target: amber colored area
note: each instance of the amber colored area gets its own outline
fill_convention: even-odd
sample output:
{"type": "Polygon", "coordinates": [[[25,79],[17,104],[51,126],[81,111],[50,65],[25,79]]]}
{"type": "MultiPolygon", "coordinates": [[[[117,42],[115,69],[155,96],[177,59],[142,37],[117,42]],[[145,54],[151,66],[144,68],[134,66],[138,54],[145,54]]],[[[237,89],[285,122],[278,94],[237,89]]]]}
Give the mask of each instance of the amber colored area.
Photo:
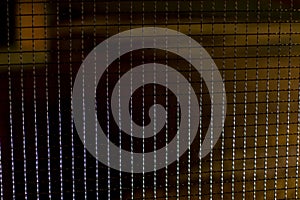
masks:
{"type": "Polygon", "coordinates": [[[43,50],[45,49],[45,45],[44,41],[45,37],[45,31],[43,26],[45,26],[45,19],[44,14],[45,16],[44,4],[40,2],[42,1],[36,1],[40,3],[38,3],[32,2],[34,3],[28,3],[33,1],[31,1],[25,2],[27,1],[22,1],[20,8],[16,9],[17,13],[17,20],[16,24],[19,28],[17,34],[21,39],[20,46],[22,45],[23,50],[43,50]]]}
{"type": "MultiPolygon", "coordinates": [[[[47,11],[44,6],[44,1],[29,1],[16,1],[15,6],[15,24],[10,24],[10,26],[14,26],[15,30],[14,35],[15,37],[11,38],[10,52],[10,64],[14,64],[37,63],[43,63],[45,60],[46,49],[49,48],[48,43],[46,39],[46,33],[48,38],[49,36],[47,33],[46,27],[48,22],[49,17],[46,16],[45,12],[47,11]]],[[[0,64],[8,63],[7,55],[0,53],[0,64]]],[[[0,48],[3,53],[7,49],[7,45],[0,48]]],[[[24,67],[28,69],[28,66],[24,67]]],[[[14,70],[14,68],[11,69],[14,70]]]]}

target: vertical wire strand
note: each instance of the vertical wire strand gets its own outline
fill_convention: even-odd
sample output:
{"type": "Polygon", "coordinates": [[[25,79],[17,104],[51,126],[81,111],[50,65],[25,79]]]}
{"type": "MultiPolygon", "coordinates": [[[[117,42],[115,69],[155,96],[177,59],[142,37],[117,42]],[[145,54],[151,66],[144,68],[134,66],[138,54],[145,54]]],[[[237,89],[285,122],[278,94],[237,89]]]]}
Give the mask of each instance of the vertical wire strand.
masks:
{"type": "Polygon", "coordinates": [[[60,25],[59,21],[60,9],[60,4],[58,0],[56,3],[56,29],[57,49],[57,74],[58,94],[58,118],[59,128],[58,126],[59,134],[59,164],[60,192],[60,196],[62,200],[63,198],[63,164],[62,140],[62,127],[61,108],[61,82],[60,55],[60,25]]]}
{"type": "MultiPolygon", "coordinates": [[[[97,113],[96,111],[95,114],[95,150],[96,154],[95,167],[95,195],[97,200],[99,199],[99,165],[98,161],[99,157],[98,152],[98,136],[97,138],[98,133],[97,124],[98,124],[97,119],[97,113]]],[[[97,17],[96,0],[93,0],[93,42],[93,43],[94,48],[97,44],[97,17]]],[[[95,50],[94,52],[94,69],[95,73],[94,80],[94,88],[95,94],[94,98],[96,99],[97,97],[96,93],[97,87],[97,72],[96,74],[97,68],[97,54],[95,50]]],[[[95,104],[95,110],[97,111],[97,101],[95,104]]]]}
{"type": "MultiPolygon", "coordinates": [[[[199,99],[199,108],[200,106],[199,115],[199,150],[200,148],[199,154],[199,158],[203,157],[202,156],[201,146],[202,146],[202,125],[203,103],[203,80],[200,76],[200,89],[199,94],[200,92],[199,99]]],[[[198,190],[199,200],[202,199],[202,162],[200,158],[199,160],[199,167],[198,165],[199,171],[199,183],[198,190]]],[[[201,13],[200,18],[200,33],[203,34],[203,26],[204,22],[203,18],[204,18],[203,14],[204,8],[203,9],[204,3],[204,1],[202,0],[200,2],[200,7],[201,13]]],[[[202,55],[202,51],[200,51],[200,63],[201,67],[203,63],[202,55]]],[[[203,41],[203,37],[201,35],[200,39],[200,43],[201,45],[203,41]]],[[[202,70],[202,68],[200,69],[202,70]]],[[[202,73],[202,71],[200,72],[202,73]]]]}
{"type": "Polygon", "coordinates": [[[2,159],[2,143],[0,140],[0,190],[1,188],[0,193],[0,199],[3,200],[4,196],[3,189],[4,191],[3,184],[3,174],[2,159]]]}
{"type": "MultiPolygon", "coordinates": [[[[300,149],[300,123],[298,123],[297,124],[297,132],[296,137],[297,135],[296,146],[296,166],[295,183],[295,198],[298,199],[299,193],[299,167],[300,149]]],[[[300,121],[300,80],[298,80],[298,111],[297,115],[298,119],[298,122],[300,121]]],[[[298,75],[300,78],[300,70],[298,69],[299,70],[298,75]]]]}
{"type": "Polygon", "coordinates": [[[11,64],[10,45],[10,29],[9,27],[11,26],[9,12],[10,14],[9,5],[9,0],[7,0],[6,5],[7,3],[6,12],[6,19],[7,23],[6,26],[8,27],[7,30],[7,47],[8,55],[7,53],[8,69],[8,86],[9,92],[8,90],[9,102],[9,122],[10,142],[10,149],[11,163],[11,167],[12,173],[11,171],[12,183],[12,198],[15,199],[16,197],[16,193],[15,188],[16,190],[15,181],[15,168],[14,151],[14,147],[13,128],[13,122],[12,103],[12,85],[11,68],[11,64]]]}
{"type": "MultiPolygon", "coordinates": [[[[214,199],[213,198],[213,130],[214,132],[213,127],[214,122],[212,117],[210,123],[212,124],[211,128],[210,149],[210,154],[209,159],[210,157],[209,166],[209,194],[210,200],[214,199]]],[[[211,57],[213,58],[215,54],[215,18],[216,4],[215,0],[212,0],[212,23],[211,27],[212,35],[211,43],[212,41],[211,57]]],[[[211,116],[215,115],[214,114],[213,112],[214,106],[213,108],[214,102],[213,95],[211,95],[211,110],[210,108],[211,116]]],[[[214,88],[214,83],[212,79],[211,84],[211,88],[210,88],[213,94],[214,88]]],[[[214,77],[213,74],[214,73],[212,69],[211,73],[211,77],[214,77]]]]}
{"type": "Polygon", "coordinates": [[[36,187],[37,199],[39,199],[39,167],[38,148],[38,139],[37,120],[37,97],[36,81],[36,66],[35,61],[36,63],[35,52],[35,44],[34,25],[35,21],[34,20],[35,9],[34,8],[34,1],[32,0],[32,22],[31,20],[32,25],[31,30],[32,28],[32,52],[33,78],[33,95],[34,113],[34,129],[35,139],[34,143],[35,149],[35,166],[36,174],[35,172],[36,178],[36,187]]]}
{"type": "MultiPolygon", "coordinates": [[[[134,185],[135,187],[134,181],[134,177],[133,168],[134,164],[133,155],[134,151],[133,146],[133,120],[130,120],[130,136],[131,140],[130,145],[131,153],[130,151],[131,161],[131,197],[134,198],[134,185]]],[[[133,94],[133,75],[132,71],[133,67],[132,46],[132,37],[134,37],[130,35],[130,73],[130,94],[133,94]]],[[[132,29],[133,21],[133,4],[131,0],[130,2],[130,30],[132,29]]],[[[132,114],[133,112],[133,105],[132,98],[130,98],[130,110],[132,114]]]]}
{"type": "MultiPolygon", "coordinates": [[[[119,171],[120,188],[119,186],[120,194],[120,199],[124,198],[123,197],[123,193],[122,176],[122,156],[121,152],[122,148],[122,130],[121,105],[121,84],[118,84],[118,109],[119,117],[118,115],[119,127],[119,144],[120,142],[119,152],[120,158],[119,156],[120,163],[119,167],[120,173],[119,171]]],[[[118,19],[118,33],[120,33],[121,19],[121,4],[119,0],[118,3],[118,14],[119,12],[118,19]]],[[[121,60],[119,60],[118,65],[118,80],[120,80],[121,76],[121,60]]],[[[118,36],[118,55],[119,59],[121,55],[120,51],[121,53],[120,39],[122,39],[118,36]]]]}
{"type": "MultiPolygon", "coordinates": [[[[145,187],[145,65],[144,67],[145,56],[144,45],[145,45],[144,41],[144,37],[142,34],[142,65],[143,63],[142,68],[142,105],[142,133],[143,137],[142,142],[143,159],[142,182],[142,198],[144,199],[146,198],[145,187]]],[[[145,4],[144,0],[142,2],[142,27],[144,26],[145,22],[145,4]]]]}
{"type": "MultiPolygon", "coordinates": [[[[156,128],[156,113],[157,109],[156,100],[156,62],[156,49],[155,51],[156,45],[156,38],[154,37],[153,41],[154,53],[153,64],[154,62],[153,69],[153,98],[154,96],[153,103],[154,107],[153,118],[153,132],[156,133],[157,129],[156,128]]],[[[157,138],[155,134],[154,136],[154,142],[153,146],[154,152],[154,158],[153,156],[154,162],[154,179],[153,177],[154,187],[153,198],[156,199],[157,199],[157,174],[156,170],[157,164],[157,156],[156,152],[157,148],[157,138]]],[[[157,1],[155,1],[154,4],[154,24],[156,27],[157,23],[157,1]]],[[[155,31],[156,33],[156,30],[155,31]]]]}
{"type": "MultiPolygon", "coordinates": [[[[80,11],[81,9],[81,59],[84,60],[84,44],[85,46],[84,39],[85,32],[84,29],[84,3],[85,2],[81,1],[80,6],[81,6],[80,11]]],[[[86,148],[83,149],[84,170],[83,168],[84,182],[84,198],[87,199],[87,157],[86,148]]],[[[85,139],[85,137],[87,133],[85,131],[84,138],[84,143],[86,142],[85,139]]]]}
{"type": "Polygon", "coordinates": [[[271,12],[272,4],[271,0],[269,0],[268,7],[268,18],[267,29],[268,39],[267,58],[267,68],[266,95],[266,121],[265,126],[266,130],[265,137],[265,146],[264,165],[264,200],[268,199],[267,198],[267,190],[268,166],[268,146],[269,126],[269,101],[270,81],[270,54],[270,30],[271,16],[271,12]]]}
{"type": "MultiPolygon", "coordinates": [[[[72,172],[72,198],[75,199],[76,197],[76,195],[75,190],[76,192],[75,183],[75,155],[74,140],[74,136],[73,113],[73,98],[72,100],[73,92],[72,87],[71,88],[70,86],[70,90],[71,102],[70,100],[71,108],[71,117],[70,121],[71,137],[71,154],[72,158],[71,162],[72,164],[71,168],[72,172]]],[[[73,31],[72,24],[72,5],[71,0],[69,0],[69,5],[68,9],[69,13],[69,39],[69,67],[70,83],[71,87],[73,84],[73,69],[72,58],[73,54],[72,49],[73,49],[72,40],[73,31]]]]}
{"type": "Polygon", "coordinates": [[[232,169],[231,186],[232,200],[235,198],[235,178],[236,180],[235,173],[235,154],[236,148],[235,150],[236,142],[236,113],[237,89],[237,33],[238,13],[238,2],[239,1],[235,0],[235,9],[234,7],[235,13],[234,33],[234,64],[233,69],[234,67],[233,78],[234,78],[233,82],[233,127],[232,146],[232,169]]]}
{"type": "MultiPolygon", "coordinates": [[[[290,12],[289,33],[289,42],[288,61],[288,78],[287,76],[288,82],[288,90],[287,109],[287,114],[286,133],[286,153],[285,172],[285,199],[288,199],[288,193],[289,173],[289,143],[290,127],[290,123],[291,103],[291,65],[292,45],[293,44],[292,37],[292,26],[293,16],[292,12],[290,12]]],[[[290,8],[292,11],[293,7],[293,0],[291,0],[290,3],[290,8]]]]}
{"type": "MultiPolygon", "coordinates": [[[[278,64],[277,69],[277,97],[276,102],[277,100],[276,109],[276,126],[275,151],[275,166],[274,185],[274,199],[276,200],[277,198],[277,194],[278,181],[278,177],[279,153],[279,138],[280,118],[280,90],[281,86],[280,82],[281,78],[281,70],[280,72],[281,65],[281,61],[279,56],[278,56],[277,60],[278,64]]],[[[281,31],[282,11],[282,1],[280,0],[280,6],[279,11],[280,9],[279,16],[279,21],[278,40],[279,44],[281,44],[281,39],[282,41],[281,34],[280,35],[281,31]]],[[[279,45],[278,50],[278,55],[282,55],[281,54],[281,46],[279,45]]]]}
{"type": "MultiPolygon", "coordinates": [[[[188,199],[190,200],[191,198],[191,148],[190,150],[191,142],[191,102],[191,89],[192,85],[191,84],[188,90],[188,199]]],[[[191,61],[191,38],[189,38],[189,73],[188,75],[189,83],[192,84],[192,70],[191,61]]],[[[189,3],[189,21],[188,32],[189,36],[191,36],[191,32],[192,14],[192,1],[190,0],[189,3]]]]}
{"type": "MultiPolygon", "coordinates": [[[[49,87],[49,83],[48,76],[49,78],[48,65],[48,55],[49,54],[45,53],[45,86],[46,106],[46,116],[47,136],[47,165],[48,191],[48,198],[51,199],[52,199],[51,184],[51,159],[50,140],[50,128],[49,109],[49,93],[48,89],[49,87]]],[[[48,28],[47,30],[48,23],[48,19],[47,15],[44,15],[44,25],[45,23],[44,32],[45,38],[48,38],[48,28]]],[[[47,6],[47,2],[45,2],[44,5],[44,13],[47,13],[48,8],[47,6]]],[[[47,50],[48,47],[47,40],[44,41],[45,50],[47,50]]]]}
{"type": "MultiPolygon", "coordinates": [[[[106,79],[106,112],[107,122],[106,127],[107,125],[107,139],[108,151],[107,153],[108,165],[110,165],[110,122],[110,118],[109,111],[110,107],[109,102],[110,102],[109,97],[109,70],[107,67],[106,72],[107,72],[106,79]]],[[[110,168],[108,168],[107,171],[107,198],[110,200],[111,198],[111,177],[110,168]]],[[[108,38],[109,34],[108,24],[109,22],[108,11],[109,13],[109,5],[107,1],[105,4],[105,20],[106,34],[106,38],[108,38]]],[[[106,41],[106,65],[108,65],[108,49],[109,45],[107,39],[106,41]]],[[[120,193],[121,191],[121,183],[122,185],[121,178],[121,174],[120,177],[120,193]]],[[[120,15],[118,18],[119,21],[120,17],[120,15]]],[[[121,193],[120,195],[120,200],[121,198],[121,193]]]]}
{"type": "MultiPolygon", "coordinates": [[[[176,162],[177,160],[176,171],[176,199],[180,199],[180,164],[179,160],[180,156],[179,154],[180,146],[180,133],[179,129],[180,125],[180,114],[179,116],[180,110],[180,105],[178,102],[180,102],[180,98],[178,95],[177,105],[177,114],[176,119],[177,117],[177,133],[176,137],[177,141],[177,157],[176,162]]],[[[180,32],[180,25],[179,27],[180,21],[180,1],[177,1],[177,31],[180,32]]],[[[179,94],[179,78],[177,73],[176,85],[177,83],[177,94],[179,94]]],[[[177,43],[178,45],[179,43],[179,39],[177,36],[177,43]]],[[[178,47],[179,48],[177,44],[177,49],[178,51],[178,47]]]]}
{"type": "MultiPolygon", "coordinates": [[[[224,1],[223,10],[224,8],[223,19],[223,48],[222,50],[223,54],[222,65],[223,69],[222,76],[223,80],[225,80],[226,59],[226,29],[227,11],[227,1],[224,1]]],[[[225,145],[225,135],[223,130],[222,134],[221,145],[221,178],[220,195],[221,199],[224,199],[224,163],[225,145]]],[[[225,94],[223,94],[223,101],[224,103],[225,94]]],[[[225,115],[224,110],[223,108],[223,115],[225,115]]]]}
{"type": "Polygon", "coordinates": [[[86,157],[85,159],[86,152],[86,148],[85,150],[86,144],[86,115],[85,98],[85,67],[86,67],[83,63],[82,66],[82,99],[82,108],[83,117],[82,115],[83,132],[83,151],[83,184],[84,190],[83,188],[84,198],[86,198],[86,185],[85,187],[86,182],[85,178],[86,170],[86,157]]]}
{"type": "Polygon", "coordinates": [[[248,64],[249,44],[249,34],[248,36],[249,26],[248,24],[249,20],[249,0],[247,0],[246,3],[246,36],[245,41],[246,39],[245,58],[246,56],[245,63],[245,73],[244,92],[244,116],[243,135],[243,187],[243,192],[242,196],[244,200],[246,197],[246,175],[247,149],[247,116],[248,109],[247,105],[248,99],[248,64]]]}
{"type": "MultiPolygon", "coordinates": [[[[167,119],[166,121],[166,127],[165,138],[166,138],[165,145],[166,149],[165,160],[166,158],[165,164],[166,166],[165,171],[165,199],[168,200],[169,191],[168,188],[168,135],[169,127],[168,120],[167,119]]],[[[166,82],[165,93],[166,94],[165,98],[166,104],[166,112],[165,117],[168,119],[169,104],[168,101],[169,100],[168,95],[169,95],[168,88],[168,79],[169,81],[168,74],[168,52],[167,50],[165,55],[166,67],[165,78],[166,82]]],[[[168,13],[169,5],[167,0],[165,3],[165,26],[167,29],[168,21],[168,13]]],[[[165,49],[168,49],[168,37],[166,33],[166,36],[165,49]]]]}
{"type": "Polygon", "coordinates": [[[259,44],[260,22],[260,1],[258,1],[257,4],[257,20],[256,39],[257,43],[256,50],[256,60],[255,58],[256,64],[256,72],[255,77],[256,75],[255,88],[255,121],[254,140],[254,159],[253,178],[253,198],[256,199],[257,181],[257,155],[258,135],[258,110],[259,102],[258,104],[259,98],[258,94],[259,92],[259,86],[258,88],[259,82],[259,44]]]}
{"type": "MultiPolygon", "coordinates": [[[[21,104],[22,122],[22,130],[23,134],[22,136],[23,141],[22,145],[23,149],[23,163],[24,187],[24,195],[26,200],[28,199],[27,188],[27,165],[26,145],[26,139],[25,120],[25,112],[24,103],[25,99],[24,94],[24,72],[23,55],[23,51],[22,40],[20,40],[19,44],[20,46],[20,53],[19,58],[21,66],[21,104]]],[[[19,6],[20,20],[19,24],[21,28],[20,27],[20,31],[19,35],[21,39],[22,38],[22,8],[20,3],[19,6]]]]}

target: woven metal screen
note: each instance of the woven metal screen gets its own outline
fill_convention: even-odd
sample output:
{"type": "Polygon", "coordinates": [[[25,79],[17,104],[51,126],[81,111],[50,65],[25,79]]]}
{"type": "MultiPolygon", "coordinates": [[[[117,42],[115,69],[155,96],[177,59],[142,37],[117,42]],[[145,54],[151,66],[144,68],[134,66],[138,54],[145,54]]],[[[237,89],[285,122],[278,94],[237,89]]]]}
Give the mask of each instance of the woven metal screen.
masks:
{"type": "Polygon", "coordinates": [[[239,1],[235,0],[187,1],[136,1],[56,0],[1,0],[0,5],[0,190],[0,199],[230,199],[299,199],[300,115],[300,85],[299,81],[300,67],[300,3],[295,0],[279,0],[239,1]]]}

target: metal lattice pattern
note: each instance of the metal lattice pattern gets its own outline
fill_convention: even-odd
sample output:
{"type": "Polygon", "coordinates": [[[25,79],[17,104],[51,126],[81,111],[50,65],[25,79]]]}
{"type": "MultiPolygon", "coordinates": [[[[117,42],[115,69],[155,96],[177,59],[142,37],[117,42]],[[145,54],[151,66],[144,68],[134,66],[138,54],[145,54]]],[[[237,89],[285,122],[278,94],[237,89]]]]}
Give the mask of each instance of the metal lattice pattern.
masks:
{"type": "MultiPolygon", "coordinates": [[[[21,0],[7,1],[0,1],[0,86],[1,90],[0,123],[0,195],[1,199],[146,199],[274,199],[299,199],[300,91],[299,85],[300,47],[299,2],[294,0],[226,1],[113,1],[21,0]],[[157,101],[168,109],[168,125],[152,140],[134,140],[130,136],[124,136],[111,120],[108,110],[109,95],[117,81],[124,73],[141,64],[155,62],[171,66],[186,77],[195,89],[200,106],[200,123],[196,138],[185,153],[173,163],[162,169],[146,173],[127,173],[112,169],[99,162],[85,149],[74,125],[74,110],[72,98],[73,86],[77,73],[86,56],[100,43],[112,36],[127,30],[142,27],[159,27],[175,30],[189,36],[203,46],[212,58],[221,74],[226,89],[227,109],[224,130],[213,150],[204,159],[199,159],[199,147],[204,138],[209,124],[211,107],[208,90],[202,78],[191,65],[179,56],[164,50],[147,49],[126,53],[112,63],[100,81],[102,87],[97,86],[97,118],[108,133],[110,140],[125,149],[139,152],[152,151],[157,147],[161,148],[172,138],[176,138],[176,129],[180,123],[179,116],[181,112],[177,104],[176,96],[171,91],[159,85],[146,85],[134,93],[137,97],[129,107],[130,112],[137,123],[143,125],[149,123],[147,109],[157,101]]],[[[187,91],[181,95],[190,95],[187,91]]]]}

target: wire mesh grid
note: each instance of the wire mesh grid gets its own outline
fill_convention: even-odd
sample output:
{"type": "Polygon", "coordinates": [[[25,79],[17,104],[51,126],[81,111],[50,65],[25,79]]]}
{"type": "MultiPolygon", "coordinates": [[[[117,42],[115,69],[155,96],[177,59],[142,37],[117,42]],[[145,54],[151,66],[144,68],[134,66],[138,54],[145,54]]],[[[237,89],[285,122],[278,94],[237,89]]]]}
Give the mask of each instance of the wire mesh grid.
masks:
{"type": "MultiPolygon", "coordinates": [[[[300,34],[299,17],[300,3],[292,0],[228,1],[121,1],[25,0],[1,1],[0,56],[1,90],[0,179],[1,199],[151,199],[295,199],[299,198],[299,153],[300,137],[299,114],[300,110],[299,73],[300,34]],[[111,64],[97,86],[97,119],[107,132],[107,138],[128,151],[149,152],[166,145],[173,137],[180,141],[180,137],[176,132],[180,123],[179,117],[181,112],[175,96],[171,90],[156,84],[143,86],[137,91],[128,107],[134,121],[143,126],[149,123],[148,109],[157,102],[166,107],[168,120],[164,129],[153,138],[138,140],[123,133],[117,122],[111,122],[112,116],[109,110],[110,95],[118,80],[126,73],[138,65],[146,63],[162,63],[172,67],[185,76],[195,89],[200,106],[200,123],[196,138],[185,153],[173,163],[161,169],[143,173],[128,173],[109,168],[100,162],[85,149],[74,125],[72,93],[76,75],[83,61],[93,48],[106,39],[118,33],[140,27],[160,27],[175,30],[189,36],[201,44],[211,56],[221,74],[226,89],[227,109],[224,129],[218,142],[206,157],[199,159],[199,147],[205,136],[210,120],[211,102],[207,88],[201,76],[186,60],[168,51],[149,49],[133,51],[123,55],[111,64]]],[[[149,74],[144,69],[144,76],[155,76],[155,69],[149,74]]],[[[187,90],[181,95],[190,95],[187,90]]],[[[120,91],[124,85],[119,86],[120,91]]]]}

